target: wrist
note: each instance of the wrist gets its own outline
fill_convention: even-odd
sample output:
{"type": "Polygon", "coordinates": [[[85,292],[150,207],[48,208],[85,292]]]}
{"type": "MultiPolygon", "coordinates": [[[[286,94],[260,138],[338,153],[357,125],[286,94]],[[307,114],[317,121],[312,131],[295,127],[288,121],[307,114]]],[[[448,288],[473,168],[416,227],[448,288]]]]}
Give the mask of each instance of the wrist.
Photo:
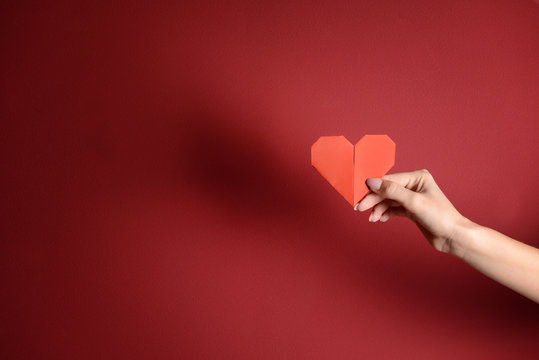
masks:
{"type": "Polygon", "coordinates": [[[454,256],[462,260],[466,259],[466,254],[474,247],[474,243],[477,238],[476,234],[481,226],[475,223],[463,216],[457,221],[455,225],[452,233],[449,239],[449,253],[454,256]]]}

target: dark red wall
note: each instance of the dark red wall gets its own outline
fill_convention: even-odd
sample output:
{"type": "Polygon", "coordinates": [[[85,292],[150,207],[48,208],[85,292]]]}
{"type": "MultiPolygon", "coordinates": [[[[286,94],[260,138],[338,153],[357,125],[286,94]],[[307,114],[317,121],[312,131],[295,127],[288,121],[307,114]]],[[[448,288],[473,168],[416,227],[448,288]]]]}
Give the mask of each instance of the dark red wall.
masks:
{"type": "Polygon", "coordinates": [[[344,135],[353,143],[365,134],[387,133],[398,145],[394,172],[428,168],[454,204],[466,217],[539,247],[537,212],[539,109],[539,6],[533,1],[424,1],[266,1],[191,2],[111,1],[2,2],[0,6],[1,223],[1,357],[35,359],[159,358],[302,359],[417,358],[530,358],[539,356],[539,307],[456,260],[431,249],[413,224],[402,218],[374,224],[347,204],[310,165],[310,146],[320,135],[344,135]]]}

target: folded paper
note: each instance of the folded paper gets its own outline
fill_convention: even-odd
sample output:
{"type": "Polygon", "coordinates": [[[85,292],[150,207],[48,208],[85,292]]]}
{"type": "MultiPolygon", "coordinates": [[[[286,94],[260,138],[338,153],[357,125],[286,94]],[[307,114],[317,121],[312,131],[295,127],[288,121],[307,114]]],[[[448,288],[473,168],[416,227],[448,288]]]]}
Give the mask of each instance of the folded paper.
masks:
{"type": "Polygon", "coordinates": [[[353,146],[344,136],[322,136],[311,146],[311,160],[312,166],[354,207],[369,191],[365,183],[366,178],[380,178],[394,166],[396,144],[386,135],[365,135],[353,146]]]}

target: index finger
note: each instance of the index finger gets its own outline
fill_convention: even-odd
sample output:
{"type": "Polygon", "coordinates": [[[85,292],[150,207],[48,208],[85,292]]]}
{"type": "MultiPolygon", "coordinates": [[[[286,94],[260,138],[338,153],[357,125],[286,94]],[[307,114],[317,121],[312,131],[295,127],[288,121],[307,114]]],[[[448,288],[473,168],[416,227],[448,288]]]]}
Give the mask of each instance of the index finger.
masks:
{"type": "Polygon", "coordinates": [[[423,175],[426,173],[426,170],[417,170],[409,172],[403,172],[383,175],[381,179],[393,181],[406,188],[411,190],[415,190],[419,184],[423,175]]]}

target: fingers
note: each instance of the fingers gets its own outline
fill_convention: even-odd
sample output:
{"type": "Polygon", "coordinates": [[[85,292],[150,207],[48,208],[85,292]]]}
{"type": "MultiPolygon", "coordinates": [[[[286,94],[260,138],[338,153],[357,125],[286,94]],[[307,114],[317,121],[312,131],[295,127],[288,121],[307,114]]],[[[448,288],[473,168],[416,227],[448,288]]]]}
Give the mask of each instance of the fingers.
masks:
{"type": "Polygon", "coordinates": [[[409,217],[409,214],[404,207],[390,207],[382,214],[379,220],[382,222],[386,222],[387,221],[391,218],[397,216],[405,217],[409,217]]]}
{"type": "Polygon", "coordinates": [[[375,222],[379,220],[383,213],[390,208],[391,204],[390,205],[390,200],[385,200],[374,206],[374,207],[369,217],[369,221],[371,222],[375,222]]]}
{"type": "Polygon", "coordinates": [[[366,182],[368,187],[370,188],[372,192],[386,199],[393,200],[397,202],[401,205],[413,211],[415,206],[416,199],[418,194],[413,191],[406,188],[402,185],[398,183],[389,180],[373,178],[369,178],[366,182]]]}
{"type": "MultiPolygon", "coordinates": [[[[354,210],[360,211],[364,211],[369,209],[374,206],[375,206],[384,200],[384,197],[378,194],[372,192],[368,194],[354,207],[354,210]]],[[[390,206],[396,206],[401,205],[396,202],[392,200],[387,200],[390,204],[390,206]]]]}
{"type": "Polygon", "coordinates": [[[422,169],[409,172],[404,172],[391,174],[387,174],[381,177],[383,180],[387,180],[395,182],[403,186],[408,189],[415,191],[423,191],[427,189],[431,183],[432,177],[430,173],[426,169],[422,169]]]}
{"type": "Polygon", "coordinates": [[[384,198],[380,195],[371,192],[371,193],[367,194],[354,208],[354,210],[364,211],[374,206],[384,200],[384,198]]]}
{"type": "Polygon", "coordinates": [[[383,222],[394,216],[399,216],[408,217],[408,214],[404,208],[393,201],[386,199],[375,206],[372,211],[369,217],[369,222],[383,221],[383,222]]]}
{"type": "Polygon", "coordinates": [[[404,172],[384,175],[381,179],[373,178],[367,179],[367,185],[371,191],[354,207],[354,210],[364,211],[368,209],[373,208],[369,218],[370,222],[382,221],[386,221],[393,216],[404,216],[408,217],[410,213],[417,211],[420,206],[422,195],[417,193],[424,193],[429,192],[426,190],[438,188],[433,178],[427,170],[423,169],[410,172],[404,172]]]}
{"type": "MultiPolygon", "coordinates": [[[[398,184],[407,189],[417,192],[423,192],[430,187],[435,186],[435,184],[430,173],[425,169],[417,170],[410,172],[404,172],[384,175],[381,179],[384,181],[387,180],[398,184]]],[[[386,196],[372,191],[362,199],[354,208],[354,210],[364,211],[374,206],[382,201],[386,196]]]]}

